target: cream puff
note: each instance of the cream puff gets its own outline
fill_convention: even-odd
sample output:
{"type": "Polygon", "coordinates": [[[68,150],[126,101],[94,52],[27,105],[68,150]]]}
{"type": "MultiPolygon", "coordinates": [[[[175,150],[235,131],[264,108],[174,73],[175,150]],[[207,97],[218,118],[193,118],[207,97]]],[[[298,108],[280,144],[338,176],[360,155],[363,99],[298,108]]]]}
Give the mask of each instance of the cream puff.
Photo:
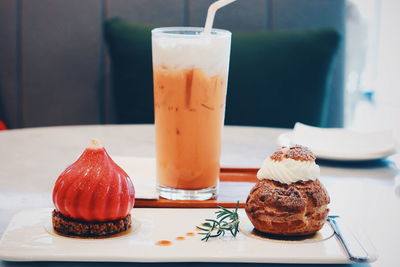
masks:
{"type": "Polygon", "coordinates": [[[325,188],[319,180],[320,168],[315,162],[316,157],[308,148],[297,145],[292,147],[283,147],[274,153],[264,161],[263,165],[257,174],[259,181],[252,189],[247,199],[245,209],[247,215],[256,229],[261,232],[278,235],[289,236],[309,235],[315,233],[320,230],[326,221],[329,210],[327,206],[330,202],[330,198],[325,188]]]}

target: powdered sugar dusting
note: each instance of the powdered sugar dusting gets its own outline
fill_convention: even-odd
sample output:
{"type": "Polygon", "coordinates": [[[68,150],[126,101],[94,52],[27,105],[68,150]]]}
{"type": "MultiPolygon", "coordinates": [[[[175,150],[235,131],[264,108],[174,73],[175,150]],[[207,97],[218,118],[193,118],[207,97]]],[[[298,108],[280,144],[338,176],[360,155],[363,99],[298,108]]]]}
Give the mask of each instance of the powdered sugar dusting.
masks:
{"type": "Polygon", "coordinates": [[[272,154],[270,158],[276,161],[280,161],[285,158],[290,159],[288,158],[300,161],[315,161],[316,158],[312,151],[310,150],[306,147],[298,145],[296,145],[292,147],[283,147],[279,150],[272,154]]]}

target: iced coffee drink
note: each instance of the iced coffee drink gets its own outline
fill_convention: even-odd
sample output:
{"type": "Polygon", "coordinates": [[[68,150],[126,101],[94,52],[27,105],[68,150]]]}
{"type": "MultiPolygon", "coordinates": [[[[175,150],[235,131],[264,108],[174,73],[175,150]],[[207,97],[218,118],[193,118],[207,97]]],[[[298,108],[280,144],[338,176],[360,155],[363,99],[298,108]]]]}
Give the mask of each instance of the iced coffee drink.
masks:
{"type": "Polygon", "coordinates": [[[221,134],[224,118],[231,36],[230,32],[222,30],[213,30],[212,34],[206,35],[202,34],[202,28],[160,28],[152,31],[153,66],[156,143],[157,178],[160,196],[170,199],[209,199],[216,193],[219,176],[220,162],[221,134]]]}

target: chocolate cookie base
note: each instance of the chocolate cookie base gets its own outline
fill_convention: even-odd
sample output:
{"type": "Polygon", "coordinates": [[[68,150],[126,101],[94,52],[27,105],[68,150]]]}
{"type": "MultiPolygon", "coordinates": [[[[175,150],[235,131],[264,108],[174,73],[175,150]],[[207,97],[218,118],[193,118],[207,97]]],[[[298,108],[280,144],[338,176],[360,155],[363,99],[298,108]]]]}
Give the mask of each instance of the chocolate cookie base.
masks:
{"type": "Polygon", "coordinates": [[[53,229],[57,232],[63,235],[71,236],[76,237],[104,237],[111,236],[116,234],[127,230],[131,225],[131,215],[129,214],[124,218],[112,221],[98,222],[88,222],[77,220],[64,216],[59,212],[53,209],[52,215],[52,219],[53,229]]]}

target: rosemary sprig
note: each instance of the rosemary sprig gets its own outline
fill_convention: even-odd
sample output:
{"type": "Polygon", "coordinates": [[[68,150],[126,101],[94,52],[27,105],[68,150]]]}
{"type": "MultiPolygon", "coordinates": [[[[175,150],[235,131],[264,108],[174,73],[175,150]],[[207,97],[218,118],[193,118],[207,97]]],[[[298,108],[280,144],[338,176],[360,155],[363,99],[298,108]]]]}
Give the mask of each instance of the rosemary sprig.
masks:
{"type": "Polygon", "coordinates": [[[229,210],[223,207],[218,206],[219,210],[215,212],[216,216],[216,219],[206,219],[202,226],[197,226],[202,232],[198,233],[205,236],[200,240],[207,241],[211,238],[222,236],[224,236],[226,231],[228,231],[235,237],[239,231],[239,217],[237,212],[239,205],[239,201],[237,201],[236,208],[233,210],[229,210]]]}

